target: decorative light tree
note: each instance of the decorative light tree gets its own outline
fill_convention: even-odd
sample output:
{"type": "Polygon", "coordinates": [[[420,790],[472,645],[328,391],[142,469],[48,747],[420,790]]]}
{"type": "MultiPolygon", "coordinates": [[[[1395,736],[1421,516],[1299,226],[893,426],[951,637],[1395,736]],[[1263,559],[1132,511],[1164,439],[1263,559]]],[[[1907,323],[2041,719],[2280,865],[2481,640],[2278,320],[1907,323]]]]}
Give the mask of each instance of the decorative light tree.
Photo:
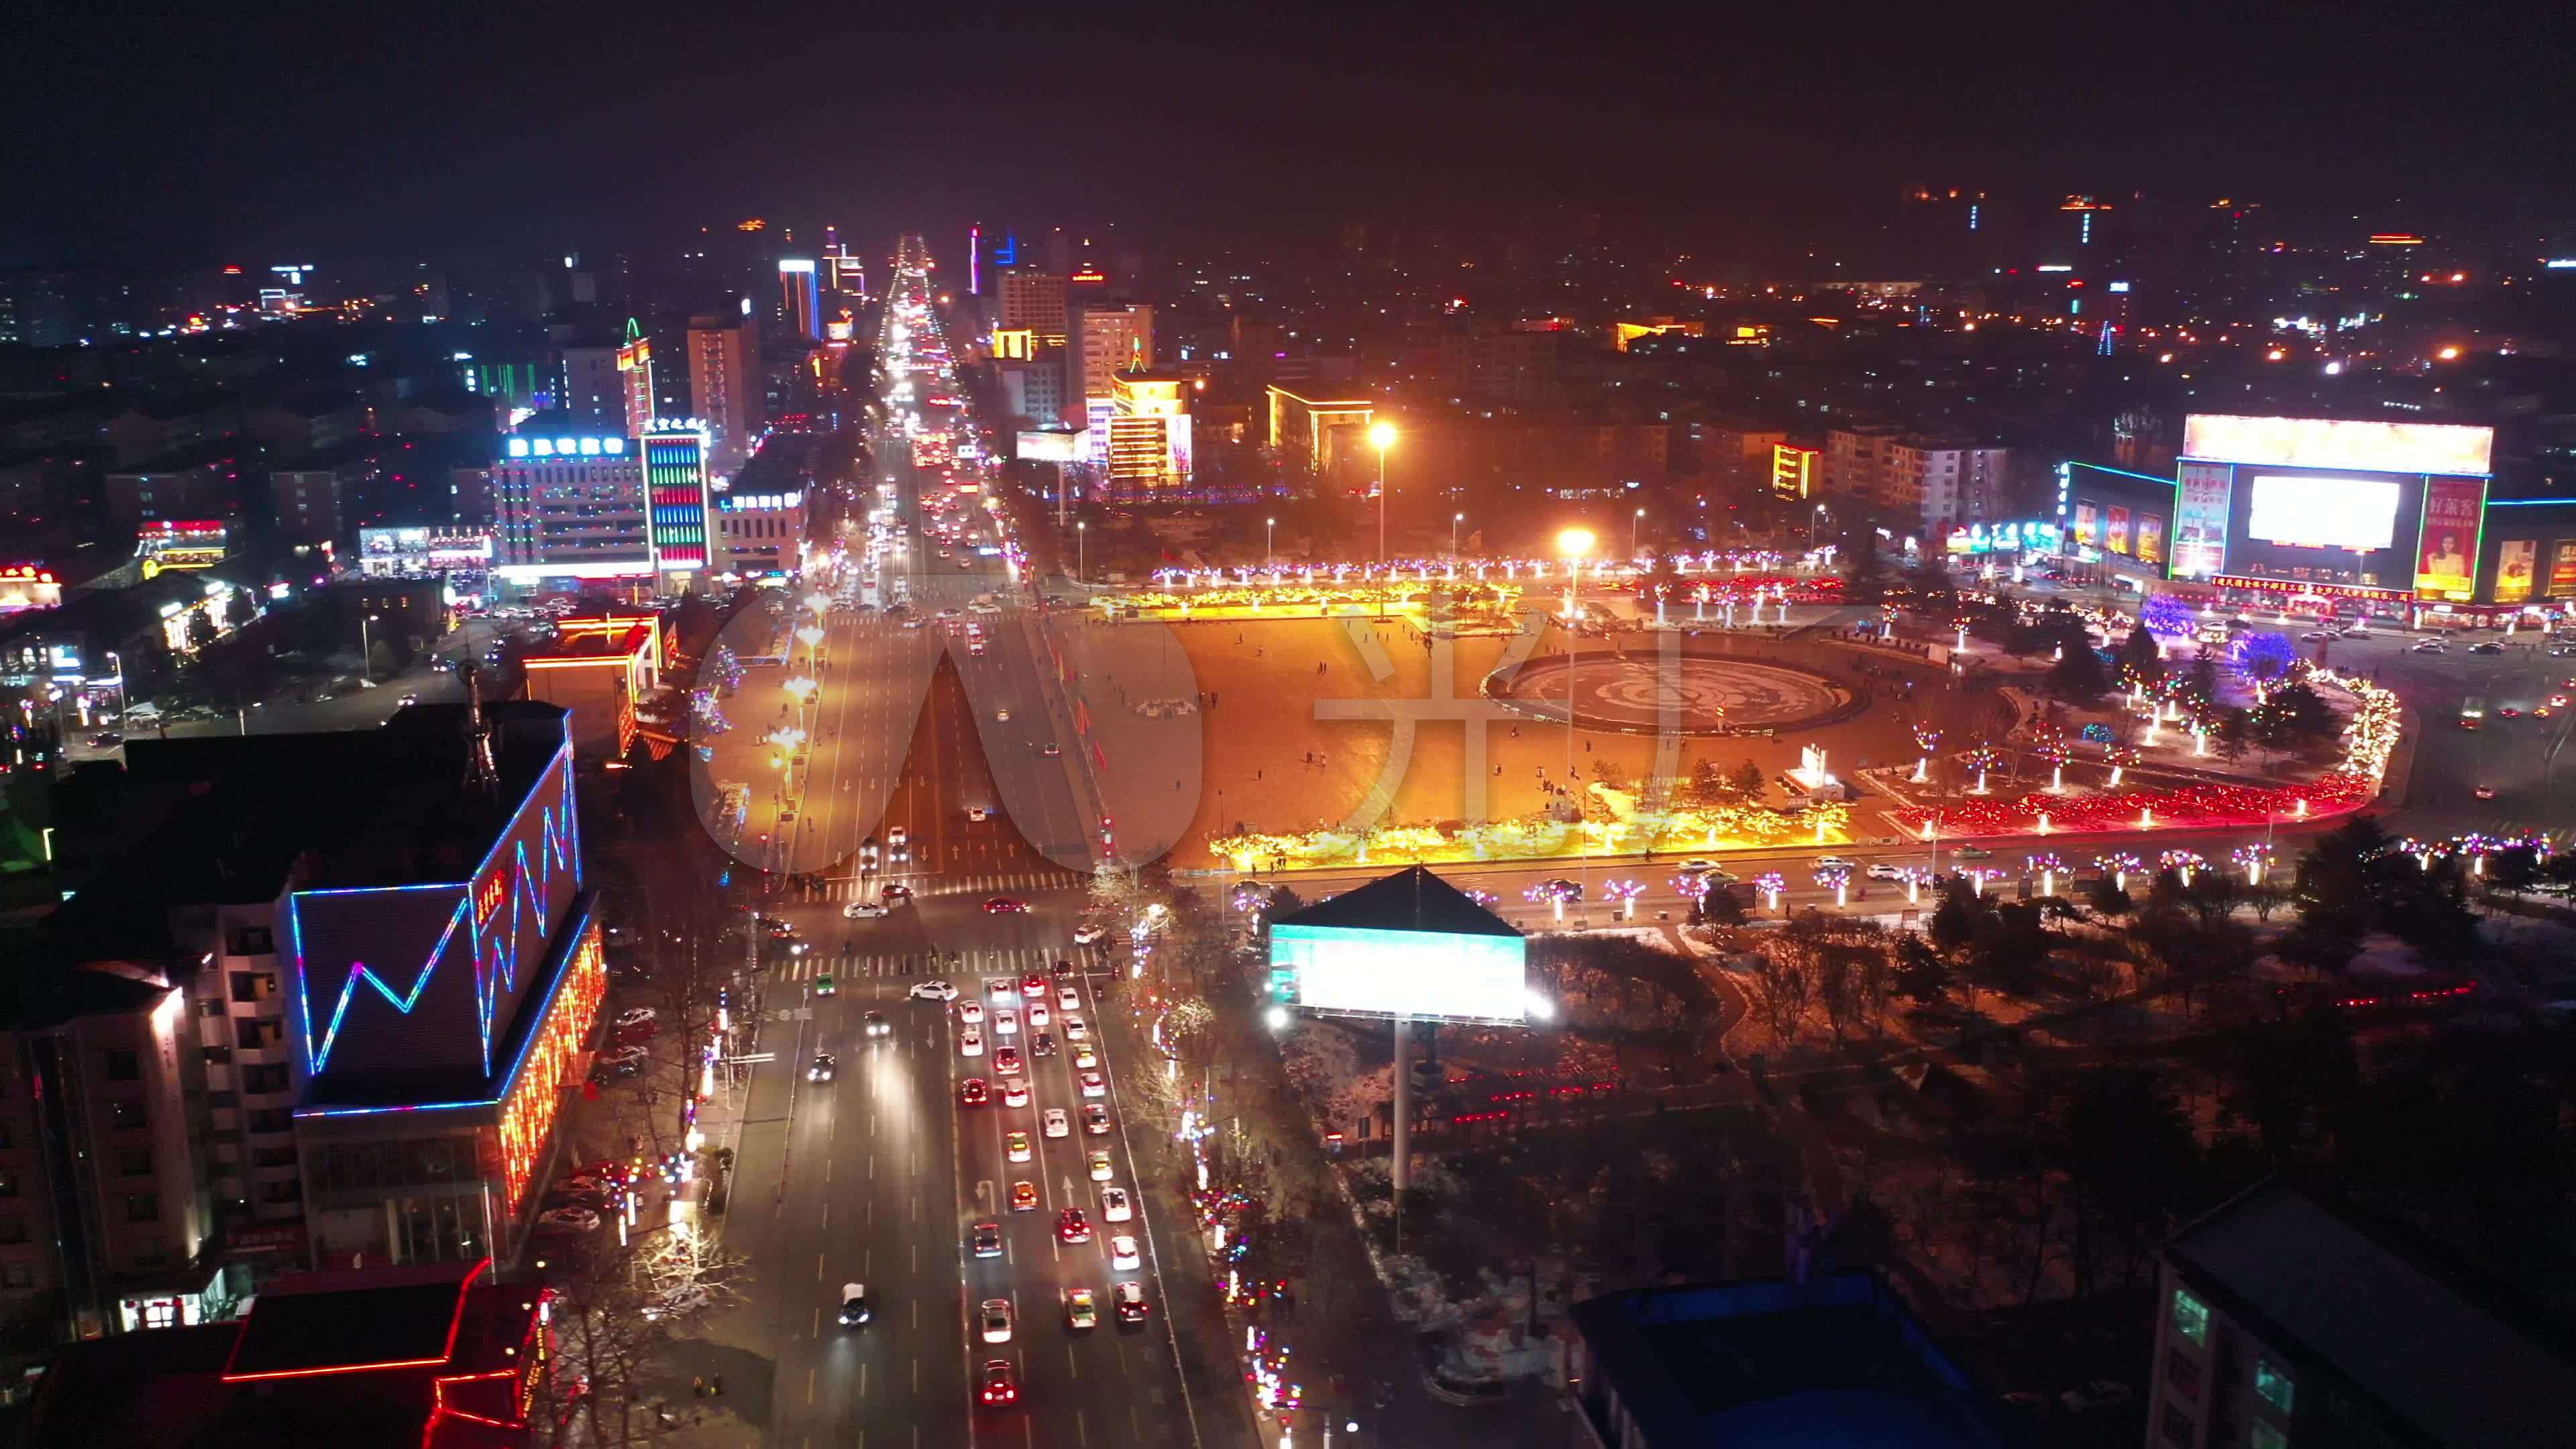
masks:
{"type": "Polygon", "coordinates": [[[2269,868],[2272,852],[2269,846],[2257,843],[2237,847],[2232,853],[2231,860],[2245,871],[2248,885],[2259,885],[2269,868]]]}
{"type": "Polygon", "coordinates": [[[1828,887],[1835,891],[1837,908],[1848,905],[1848,886],[1850,875],[1848,867],[1836,865],[1819,868],[1814,872],[1814,879],[1819,886],[1828,887]]]}
{"type": "Polygon", "coordinates": [[[1606,898],[1619,903],[1622,919],[1634,919],[1638,901],[1645,891],[1644,883],[1631,879],[1623,879],[1607,883],[1602,889],[1606,898]]]}
{"type": "Polygon", "coordinates": [[[2133,871],[2143,871],[2143,862],[2134,854],[2122,852],[2097,856],[2094,861],[2095,867],[2110,873],[2113,877],[2115,888],[2125,891],[2128,875],[2133,871]]]}
{"type": "Polygon", "coordinates": [[[1921,753],[1911,779],[1915,782],[1927,781],[1929,760],[1937,749],[1941,736],[1941,730],[1919,722],[1914,729],[1914,737],[1921,753]]]}
{"type": "Polygon", "coordinates": [[[2205,858],[2196,852],[2185,849],[2167,849],[2158,856],[2160,868],[2174,871],[2182,885],[2187,888],[2192,884],[2194,870],[2206,867],[2208,863],[2205,858]]]}
{"type": "Polygon", "coordinates": [[[1755,886],[1765,894],[1769,909],[1779,910],[1785,888],[1785,878],[1779,871],[1763,872],[1757,878],[1755,886]]]}
{"type": "Polygon", "coordinates": [[[2137,761],[2137,752],[2133,748],[2116,744],[2105,746],[2104,761],[2110,768],[2109,787],[2116,790],[2121,786],[2126,768],[2137,761]]]}
{"type": "Polygon", "coordinates": [[[2064,867],[2061,858],[2052,852],[2042,852],[2028,857],[2028,869],[2042,877],[2041,895],[2054,896],[2054,875],[2064,867]]]}

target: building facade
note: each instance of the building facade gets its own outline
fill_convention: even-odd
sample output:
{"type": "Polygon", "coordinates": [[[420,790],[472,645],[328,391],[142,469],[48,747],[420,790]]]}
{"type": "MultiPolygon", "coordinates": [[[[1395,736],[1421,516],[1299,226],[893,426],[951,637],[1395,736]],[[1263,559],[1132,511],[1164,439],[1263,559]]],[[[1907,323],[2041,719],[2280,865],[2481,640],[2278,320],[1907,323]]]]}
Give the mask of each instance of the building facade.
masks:
{"type": "Polygon", "coordinates": [[[737,320],[716,316],[698,316],[690,322],[688,366],[695,416],[703,419],[712,441],[707,467],[714,474],[730,478],[754,451],[763,417],[765,395],[756,327],[748,317],[737,320]]]}
{"type": "Polygon", "coordinates": [[[492,469],[496,577],[520,588],[533,588],[550,581],[567,581],[576,592],[582,580],[642,578],[653,573],[641,451],[629,438],[588,436],[511,437],[492,469]]]}

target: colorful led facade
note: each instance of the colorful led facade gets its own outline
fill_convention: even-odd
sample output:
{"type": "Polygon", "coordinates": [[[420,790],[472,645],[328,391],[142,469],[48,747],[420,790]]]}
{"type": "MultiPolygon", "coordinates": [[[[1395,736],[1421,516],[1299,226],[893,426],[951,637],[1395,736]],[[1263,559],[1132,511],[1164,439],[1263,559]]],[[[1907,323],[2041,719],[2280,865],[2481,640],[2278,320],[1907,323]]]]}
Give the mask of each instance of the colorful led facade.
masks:
{"type": "Polygon", "coordinates": [[[499,1107],[498,1133],[508,1210],[514,1215],[524,1206],[558,1114],[569,1090],[578,1083],[584,1042],[594,1022],[606,988],[604,946],[596,917],[586,920],[539,1027],[528,1042],[499,1107]]]}
{"type": "Polygon", "coordinates": [[[648,531],[656,572],[687,572],[703,568],[708,560],[707,529],[706,433],[697,428],[664,420],[642,439],[648,507],[648,531]]]}

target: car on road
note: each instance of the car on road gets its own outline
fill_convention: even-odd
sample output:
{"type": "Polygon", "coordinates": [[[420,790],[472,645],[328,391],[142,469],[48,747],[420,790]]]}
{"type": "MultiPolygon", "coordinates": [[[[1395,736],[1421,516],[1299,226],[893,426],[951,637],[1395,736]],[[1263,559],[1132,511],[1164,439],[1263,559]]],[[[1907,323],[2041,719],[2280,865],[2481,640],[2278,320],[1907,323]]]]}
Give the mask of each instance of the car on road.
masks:
{"type": "Polygon", "coordinates": [[[1111,1122],[1105,1106],[1096,1102],[1086,1102],[1081,1108],[1086,1133],[1093,1135],[1104,1135],[1111,1130],[1111,1122]]]}
{"type": "Polygon", "coordinates": [[[1087,1098],[1106,1096],[1105,1076],[1095,1069],[1079,1072],[1078,1077],[1082,1095],[1087,1098]]]}
{"type": "Polygon", "coordinates": [[[980,1337],[982,1341],[990,1345],[1011,1341],[1014,1328],[1012,1307],[1008,1299],[996,1298],[982,1301],[979,1312],[980,1337]]]}
{"type": "Polygon", "coordinates": [[[1030,1003],[1026,1013],[1028,1025],[1034,1030],[1048,1026],[1053,1018],[1047,1005],[1042,1001],[1030,1003]]]}
{"type": "Polygon", "coordinates": [[[1009,1108],[1026,1108],[1030,1103],[1029,1087],[1023,1079],[1012,1078],[1004,1081],[1001,1088],[1003,1105],[1009,1108]]]}
{"type": "Polygon", "coordinates": [[[841,913],[844,919],[869,919],[885,917],[891,913],[891,908],[883,903],[860,900],[851,902],[845,905],[841,913]]]}
{"type": "Polygon", "coordinates": [[[858,854],[859,862],[862,868],[871,868],[878,864],[882,857],[882,846],[877,837],[870,835],[861,842],[858,854]]]}
{"type": "Polygon", "coordinates": [[[986,978],[984,983],[986,994],[1001,1001],[1009,1001],[1015,999],[1016,985],[1010,977],[986,978]]]}
{"type": "Polygon", "coordinates": [[[836,997],[837,993],[836,977],[830,973],[822,973],[815,978],[814,987],[815,994],[819,997],[827,998],[836,997]]]}
{"type": "Polygon", "coordinates": [[[1901,881],[1906,878],[1905,868],[1889,862],[1874,862],[1867,868],[1866,875],[1869,879],[1878,880],[1901,881]]]}
{"type": "Polygon", "coordinates": [[[1029,910],[1025,902],[1014,898],[998,896],[985,899],[982,909],[988,914],[1025,913],[1029,910]]]}
{"type": "Polygon", "coordinates": [[[2563,694],[2553,694],[2549,699],[2548,704],[2554,708],[2567,708],[2570,703],[2570,695],[2563,694]]]}
{"type": "Polygon", "coordinates": [[[2126,1383],[2105,1379],[2096,1379],[2066,1391],[2059,1396],[2060,1404],[2069,1415],[2079,1415],[2094,1409],[2116,1407],[2129,1403],[2134,1394],[2126,1383]]]}
{"type": "Polygon", "coordinates": [[[1111,1222],[1129,1221],[1133,1215],[1132,1204],[1128,1194],[1122,1187],[1103,1187],[1100,1192],[1103,1220],[1111,1222]]]}
{"type": "Polygon", "coordinates": [[[1033,1149],[1028,1134],[1020,1130],[1005,1134],[1006,1157],[1009,1161],[1017,1163],[1032,1161],[1033,1149]]]}
{"type": "Polygon", "coordinates": [[[1089,1043],[1076,1043],[1071,1055],[1072,1063],[1077,1071],[1097,1068],[1099,1064],[1097,1053],[1089,1043]]]}
{"type": "Polygon", "coordinates": [[[1110,1152],[1104,1149],[1091,1151],[1086,1154],[1087,1171],[1091,1179],[1100,1182],[1109,1181],[1114,1175],[1110,1152]]]}
{"type": "Polygon", "coordinates": [[[835,1079],[837,1071],[837,1059],[830,1053],[817,1052],[808,1067],[808,1082],[827,1082],[835,1079]]]}
{"type": "Polygon", "coordinates": [[[577,1206],[566,1206],[543,1211],[538,1220],[540,1227],[565,1232],[588,1232],[598,1228],[602,1220],[599,1213],[589,1208],[577,1206]]]}
{"type": "Polygon", "coordinates": [[[995,716],[996,722],[1008,722],[1012,719],[1011,711],[1007,708],[996,709],[995,716]]]}
{"type": "Polygon", "coordinates": [[[1050,758],[1060,757],[1061,753],[1059,745],[1051,740],[1041,745],[1040,752],[1042,756],[1050,758]]]}
{"type": "Polygon", "coordinates": [[[2303,642],[2322,642],[2331,640],[2337,637],[2335,633],[2328,631],[2308,631],[2302,633],[2300,637],[2303,642]]]}
{"type": "Polygon", "coordinates": [[[959,1048],[961,1055],[970,1057],[983,1055],[985,1051],[984,1039],[980,1031],[969,1029],[961,1032],[959,1039],[959,1048]]]}
{"type": "Polygon", "coordinates": [[[997,1036],[1018,1035],[1020,1030],[1020,1014],[1010,1009],[997,1009],[994,1013],[994,1028],[997,1036]]]}
{"type": "Polygon", "coordinates": [[[1013,1211],[1033,1211],[1038,1205],[1038,1195],[1033,1183],[1026,1181],[1013,1182],[1010,1198],[1010,1206],[1013,1211]]]}
{"type": "Polygon", "coordinates": [[[913,898],[913,890],[908,886],[889,883],[880,888],[879,897],[882,902],[890,906],[899,903],[909,903],[913,898]]]}
{"type": "Polygon", "coordinates": [[[1057,1054],[1057,1039],[1052,1032],[1042,1031],[1033,1034],[1030,1039],[1030,1054],[1034,1057],[1051,1057],[1057,1054]]]}
{"type": "Polygon", "coordinates": [[[985,1020],[984,1007],[978,1002],[971,999],[959,1003],[956,1009],[959,1022],[964,1026],[980,1026],[985,1020]]]}
{"type": "Polygon", "coordinates": [[[1973,845],[1961,845],[1954,850],[1954,856],[1959,859],[1968,860],[1981,860],[1993,858],[1993,850],[1973,845]]]}
{"type": "Polygon", "coordinates": [[[943,1001],[954,1001],[960,994],[956,987],[943,980],[932,980],[913,984],[907,995],[912,999],[943,1001]]]}
{"type": "Polygon", "coordinates": [[[888,830],[887,841],[888,858],[896,860],[904,860],[909,858],[909,838],[907,826],[894,826],[888,830]]]}
{"type": "Polygon", "coordinates": [[[968,1077],[960,1083],[960,1104],[968,1107],[986,1105],[990,1100],[990,1089],[985,1079],[978,1077],[968,1077]]]}
{"type": "Polygon", "coordinates": [[[1016,1048],[1008,1047],[1001,1047],[996,1050],[994,1063],[997,1073],[1004,1075],[1020,1074],[1024,1069],[1024,1064],[1020,1054],[1016,1048]]]}
{"type": "Polygon", "coordinates": [[[967,809],[967,818],[972,823],[983,823],[990,818],[989,810],[982,806],[972,806],[967,809]]]}
{"type": "Polygon", "coordinates": [[[1042,1127],[1043,1135],[1050,1138],[1062,1138],[1070,1135],[1070,1126],[1068,1113],[1063,1108],[1049,1108],[1042,1113],[1042,1127]]]}
{"type": "Polygon", "coordinates": [[[639,1006],[626,1009],[618,1013],[614,1020],[614,1025],[620,1029],[632,1028],[656,1020],[658,1013],[655,1008],[648,1006],[639,1006]]]}
{"type": "Polygon", "coordinates": [[[1001,1359],[985,1361],[979,1372],[979,1399],[984,1405],[998,1407],[1016,1404],[1019,1395],[1014,1368],[1010,1361],[1001,1359]]]}
{"type": "Polygon", "coordinates": [[[2484,641],[2473,645],[2466,651],[2472,655],[2483,656],[2501,655],[2504,651],[2504,647],[2501,643],[2493,641],[2484,641]]]}
{"type": "Polygon", "coordinates": [[[1139,1268],[1141,1259],[1137,1239],[1129,1235],[1122,1234],[1111,1237],[1109,1244],[1112,1270],[1133,1270],[1139,1268]]]}
{"type": "Polygon", "coordinates": [[[1074,932],[1073,940],[1076,945],[1090,945],[1102,939],[1107,935],[1107,927],[1097,923],[1086,923],[1074,932]]]}
{"type": "Polygon", "coordinates": [[[2409,647],[2409,652],[2428,653],[2442,653],[2447,651],[2447,644],[2442,639],[2425,639],[2417,642],[2409,647]]]}
{"type": "Polygon", "coordinates": [[[1060,1211],[1058,1219],[1058,1233],[1061,1240],[1067,1243],[1090,1242],[1092,1231],[1088,1216],[1081,1209],[1069,1207],[1060,1211]]]}
{"type": "Polygon", "coordinates": [[[1857,862],[1835,855],[1823,855],[1812,858],[1811,865],[1816,870],[1825,870],[1838,869],[1851,872],[1858,872],[1861,868],[1857,862]]]}
{"type": "Polygon", "coordinates": [[[1150,1308],[1140,1281],[1124,1281],[1115,1285],[1112,1291],[1113,1304],[1117,1317],[1122,1324],[1140,1324],[1150,1316],[1150,1308]]]}
{"type": "Polygon", "coordinates": [[[1541,882],[1538,889],[1541,896],[1571,902],[1583,900],[1583,888],[1580,883],[1571,879],[1559,877],[1541,882]]]}
{"type": "Polygon", "coordinates": [[[1074,1331],[1088,1330],[1097,1326],[1098,1320],[1097,1306],[1093,1290],[1087,1287],[1076,1287],[1065,1290],[1064,1305],[1067,1327],[1074,1331]]]}
{"type": "Polygon", "coordinates": [[[863,1014],[863,1034],[870,1038],[890,1037],[891,1033],[891,1022],[881,1011],[870,1010],[863,1014]]]}
{"type": "Polygon", "coordinates": [[[2474,798],[2482,801],[2495,799],[2497,792],[2493,786],[2481,784],[2473,788],[2474,798]]]}
{"type": "Polygon", "coordinates": [[[849,1328],[864,1325],[871,1320],[871,1311],[865,1285],[860,1283],[849,1283],[844,1285],[839,1320],[842,1327],[849,1328]]]}
{"type": "Polygon", "coordinates": [[[1046,993],[1049,979],[1042,973],[1030,973],[1021,980],[1019,987],[1021,994],[1027,999],[1041,999],[1046,993]]]}
{"type": "Polygon", "coordinates": [[[1078,1010],[1082,1004],[1078,989],[1068,983],[1059,987],[1057,994],[1057,1003],[1059,1008],[1066,1011],[1078,1010]]]}
{"type": "Polygon", "coordinates": [[[2521,712],[2517,707],[2506,706],[2499,708],[2496,712],[2500,717],[2509,719],[2520,717],[2521,712]]]}

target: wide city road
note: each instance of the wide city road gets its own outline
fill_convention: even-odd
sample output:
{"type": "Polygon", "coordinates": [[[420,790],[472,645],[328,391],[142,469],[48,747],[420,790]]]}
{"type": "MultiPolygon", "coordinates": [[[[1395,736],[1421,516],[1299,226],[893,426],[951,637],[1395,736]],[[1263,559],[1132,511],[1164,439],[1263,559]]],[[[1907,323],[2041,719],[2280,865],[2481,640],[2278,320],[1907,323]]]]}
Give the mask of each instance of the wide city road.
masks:
{"type": "Polygon", "coordinates": [[[862,497],[843,526],[849,569],[803,580],[797,592],[855,590],[869,567],[871,509],[890,527],[873,561],[881,601],[908,594],[910,612],[835,608],[811,653],[800,643],[782,676],[809,670],[819,686],[809,704],[774,695],[784,679],[747,679],[738,716],[768,729],[781,703],[812,740],[780,855],[793,871],[760,909],[805,948],[763,966],[761,1062],[754,1064],[728,1222],[729,1243],[749,1256],[747,1319],[775,1365],[766,1442],[787,1446],[1198,1445],[1198,1416],[1182,1383],[1161,1268],[1171,1253],[1196,1251],[1139,1188],[1119,1086],[1126,1070],[1098,1033],[1105,963],[1073,941],[1086,904],[1092,830],[1017,617],[1020,593],[999,560],[930,545],[934,524],[961,506],[924,507],[946,484],[911,464],[904,415],[928,430],[958,426],[955,411],[926,405],[938,374],[906,370],[922,343],[921,279],[903,275],[889,318],[915,317],[910,346],[886,339],[887,388],[911,376],[914,398],[889,402],[862,497]],[[984,1364],[1008,1362],[1020,1397],[999,1408],[979,1402],[984,1364]],[[844,1283],[867,1285],[873,1321],[845,1329],[837,1316],[844,1283]],[[1120,1322],[1113,1294],[1131,1282],[1149,1307],[1141,1322],[1120,1322]],[[1076,1289],[1091,1293],[1097,1326],[1075,1327],[1068,1308],[1076,1289]],[[1009,1336],[992,1341],[985,1304],[1008,1304],[1009,1336]],[[998,1252],[976,1252],[977,1224],[991,1224],[998,1252]],[[836,1059],[831,1080],[812,1080],[818,1052],[836,1059]],[[1066,1232],[1065,1210],[1080,1211],[1086,1231],[1066,1232]]]}

